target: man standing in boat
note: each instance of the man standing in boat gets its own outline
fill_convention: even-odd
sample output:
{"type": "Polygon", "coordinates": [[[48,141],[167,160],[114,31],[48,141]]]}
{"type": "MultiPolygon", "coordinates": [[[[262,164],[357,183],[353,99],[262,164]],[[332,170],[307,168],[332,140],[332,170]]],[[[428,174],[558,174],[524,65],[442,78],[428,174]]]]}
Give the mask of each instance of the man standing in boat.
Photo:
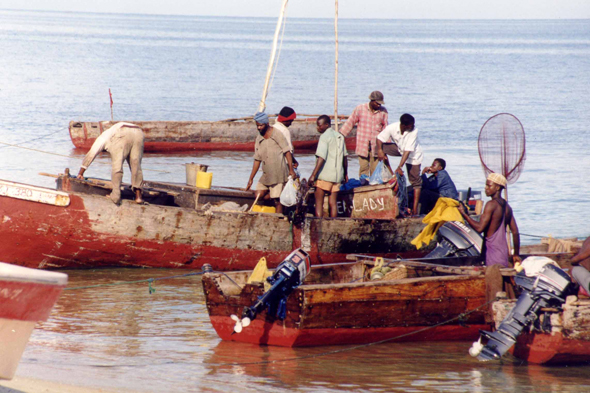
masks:
{"type": "Polygon", "coordinates": [[[316,217],[323,217],[324,194],[329,194],[329,213],[330,217],[337,217],[337,196],[340,189],[340,185],[343,180],[348,181],[347,177],[347,152],[343,135],[342,135],[331,128],[331,118],[325,114],[317,118],[317,130],[321,135],[319,139],[316,154],[316,165],[309,179],[310,184],[315,183],[316,188],[315,193],[315,211],[316,217]]]}
{"type": "Polygon", "coordinates": [[[111,179],[112,183],[112,191],[110,195],[111,200],[118,205],[121,201],[121,184],[123,176],[123,164],[126,160],[130,166],[131,172],[132,188],[135,193],[135,203],[143,203],[141,188],[143,180],[143,176],[141,166],[144,148],[144,136],[141,127],[131,123],[119,122],[114,125],[102,133],[95,141],[90,150],[85,157],[77,176],[78,179],[83,179],[83,174],[100,152],[106,151],[111,155],[112,169],[111,179]]]}
{"type": "Polygon", "coordinates": [[[581,248],[577,254],[570,261],[572,265],[580,265],[572,267],[572,276],[577,283],[581,286],[586,293],[590,295],[590,271],[589,273],[590,265],[590,237],[588,237],[583,243],[581,248]]]}
{"type": "Polygon", "coordinates": [[[388,113],[386,109],[383,105],[384,101],[384,95],[379,91],[374,91],[369,96],[370,102],[362,104],[356,107],[346,122],[339,131],[346,137],[351,131],[354,126],[357,126],[356,137],[356,148],[355,152],[358,156],[359,160],[359,176],[365,175],[370,176],[375,169],[378,162],[376,158],[377,152],[376,140],[378,135],[388,124],[388,113]]]}
{"type": "Polygon", "coordinates": [[[255,144],[254,162],[253,167],[246,189],[247,191],[251,188],[254,178],[262,163],[263,174],[260,179],[256,187],[256,199],[270,198],[274,201],[277,213],[282,213],[282,206],[279,199],[285,183],[287,182],[289,174],[294,180],[296,177],[293,166],[293,160],[289,145],[285,139],[281,132],[270,126],[268,116],[262,112],[257,112],[254,117],[259,134],[256,139],[255,144]]]}
{"type": "Polygon", "coordinates": [[[520,242],[519,231],[512,210],[507,201],[502,198],[501,193],[506,186],[506,179],[503,175],[491,172],[486,181],[485,190],[486,195],[492,198],[491,202],[486,203],[484,210],[480,218],[479,222],[471,218],[466,212],[462,205],[459,205],[459,211],[472,228],[479,232],[483,232],[485,236],[484,243],[484,255],[486,266],[500,265],[500,267],[510,267],[509,260],[510,253],[507,238],[506,226],[510,226],[514,247],[513,263],[522,261],[519,255],[520,242]]]}
{"type": "Polygon", "coordinates": [[[292,108],[285,106],[281,110],[273,127],[281,132],[288,144],[292,155],[294,167],[297,169],[298,163],[294,156],[294,148],[292,144],[291,135],[289,129],[288,129],[296,118],[296,112],[292,108]]]}
{"type": "Polygon", "coordinates": [[[420,168],[423,158],[423,152],[417,137],[419,131],[415,126],[415,120],[413,116],[407,113],[400,116],[400,121],[387,126],[377,137],[377,153],[379,161],[384,161],[390,169],[391,168],[387,159],[387,155],[397,156],[401,158],[396,171],[400,176],[404,176],[402,168],[405,166],[408,173],[408,178],[412,186],[414,195],[412,214],[417,215],[422,185],[422,179],[420,175],[420,168]]]}

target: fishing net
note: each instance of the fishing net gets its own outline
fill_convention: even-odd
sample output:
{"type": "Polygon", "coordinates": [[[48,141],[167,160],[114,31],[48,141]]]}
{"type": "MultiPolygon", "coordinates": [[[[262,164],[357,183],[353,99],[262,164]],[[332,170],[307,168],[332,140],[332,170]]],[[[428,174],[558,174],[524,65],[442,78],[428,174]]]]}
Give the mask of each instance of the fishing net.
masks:
{"type": "Polygon", "coordinates": [[[492,172],[504,175],[508,184],[513,184],[519,177],[523,169],[526,158],[525,133],[521,122],[513,115],[506,113],[502,113],[492,117],[486,121],[481,129],[478,140],[478,148],[480,158],[486,177],[492,172]]]}

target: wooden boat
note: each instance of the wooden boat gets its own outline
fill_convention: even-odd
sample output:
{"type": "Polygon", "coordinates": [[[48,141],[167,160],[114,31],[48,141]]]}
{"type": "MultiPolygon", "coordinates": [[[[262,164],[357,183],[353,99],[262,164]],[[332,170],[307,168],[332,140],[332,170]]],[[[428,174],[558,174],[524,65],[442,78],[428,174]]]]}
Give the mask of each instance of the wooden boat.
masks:
{"type": "MultiPolygon", "coordinates": [[[[225,150],[244,151],[254,151],[254,144],[257,134],[256,126],[253,120],[222,121],[128,121],[142,127],[145,137],[144,152],[169,152],[225,150]]],[[[103,132],[117,122],[110,121],[88,122],[72,121],[69,124],[69,131],[71,139],[75,147],[86,150],[90,149],[95,139],[103,132]]],[[[319,136],[316,129],[317,116],[295,120],[289,128],[293,146],[296,151],[303,150],[315,150],[319,136]]],[[[346,139],[346,145],[349,150],[354,150],[356,145],[356,133],[354,130],[346,139]]]]}
{"type": "MultiPolygon", "coordinates": [[[[213,187],[209,190],[179,183],[173,183],[147,180],[143,182],[144,192],[144,199],[149,203],[198,209],[206,207],[207,205],[218,206],[226,202],[233,202],[241,206],[246,204],[249,209],[255,201],[255,191],[245,191],[244,189],[228,187],[213,187]]],[[[399,216],[398,201],[392,185],[384,184],[383,185],[363,186],[350,190],[338,192],[338,217],[343,217],[370,219],[395,219],[399,216]]],[[[66,173],[58,176],[56,181],[58,190],[100,195],[108,195],[112,188],[111,180],[91,178],[80,180],[69,175],[70,170],[66,169],[66,173]]],[[[123,183],[122,188],[122,198],[132,200],[135,196],[130,185],[123,183]]],[[[310,197],[306,212],[314,215],[315,203],[314,197],[310,197]]],[[[326,199],[325,210],[327,210],[327,196],[326,199]]]]}
{"type": "MultiPolygon", "coordinates": [[[[320,219],[306,216],[301,225],[292,225],[283,215],[230,211],[205,210],[201,208],[206,198],[224,198],[220,190],[199,190],[195,203],[195,193],[180,194],[173,191],[153,190],[153,204],[140,205],[125,199],[119,207],[103,196],[96,194],[97,189],[106,194],[105,189],[84,184],[88,190],[69,191],[66,184],[78,184],[68,176],[61,184],[62,191],[0,180],[0,236],[4,241],[3,257],[6,262],[29,267],[44,268],[151,267],[196,269],[208,263],[216,270],[241,270],[253,268],[263,255],[267,258],[271,266],[275,266],[295,248],[302,247],[310,252],[314,264],[332,263],[344,259],[347,254],[360,253],[390,257],[416,257],[424,255],[429,249],[416,251],[410,242],[423,228],[420,218],[389,220],[350,218],[320,219]]],[[[244,197],[245,192],[231,189],[224,192],[239,198],[244,197]]]]}
{"type": "MultiPolygon", "coordinates": [[[[439,340],[471,340],[477,338],[479,330],[491,327],[485,321],[486,308],[484,307],[446,324],[441,323],[458,317],[469,310],[474,310],[486,303],[484,271],[482,267],[455,267],[424,264],[410,261],[395,262],[392,266],[397,273],[395,279],[369,280],[369,271],[373,266],[373,261],[361,260],[353,263],[313,266],[305,281],[288,296],[286,308],[287,312],[285,320],[279,320],[265,310],[239,333],[233,333],[235,322],[229,315],[241,315],[244,307],[252,306],[265,291],[261,282],[246,283],[251,271],[205,274],[202,280],[207,306],[212,325],[222,340],[289,347],[370,343],[402,336],[404,341],[439,340]]],[[[455,263],[464,264],[463,258],[454,258],[455,263]]]]}
{"type": "MultiPolygon", "coordinates": [[[[516,345],[509,351],[517,358],[536,364],[572,364],[590,362],[590,299],[570,296],[561,309],[543,309],[539,319],[531,330],[525,329],[517,339],[516,345]]],[[[494,317],[497,327],[515,304],[515,300],[503,299],[494,303],[494,317]]]]}
{"type": "Polygon", "coordinates": [[[67,285],[67,275],[62,273],[48,272],[14,266],[4,263],[0,263],[0,379],[11,379],[14,375],[19,361],[37,321],[46,321],[62,290],[67,285]]]}

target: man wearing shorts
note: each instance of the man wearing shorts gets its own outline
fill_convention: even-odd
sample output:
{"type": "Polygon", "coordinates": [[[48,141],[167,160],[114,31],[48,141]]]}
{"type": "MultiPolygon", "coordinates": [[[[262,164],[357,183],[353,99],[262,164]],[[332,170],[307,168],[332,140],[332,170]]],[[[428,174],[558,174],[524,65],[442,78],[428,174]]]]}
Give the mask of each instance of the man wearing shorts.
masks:
{"type": "Polygon", "coordinates": [[[377,153],[379,161],[385,161],[389,165],[386,155],[400,156],[401,160],[396,170],[403,177],[403,172],[402,168],[405,163],[408,173],[408,178],[414,190],[414,196],[412,214],[417,216],[422,184],[422,180],[420,170],[420,166],[423,159],[423,152],[417,138],[418,130],[415,126],[415,120],[413,116],[409,114],[404,114],[400,117],[400,121],[389,125],[377,136],[377,153]]]}
{"type": "Polygon", "coordinates": [[[253,180],[262,163],[263,174],[256,186],[256,199],[272,199],[275,205],[277,213],[282,213],[282,206],[279,199],[284,185],[287,182],[289,174],[294,180],[296,177],[293,167],[293,163],[292,156],[289,145],[285,139],[281,132],[269,126],[269,121],[268,117],[265,113],[257,112],[254,117],[259,134],[255,142],[255,151],[253,168],[246,189],[248,190],[252,187],[253,180]]]}
{"type": "Polygon", "coordinates": [[[319,139],[316,154],[316,165],[309,179],[310,184],[315,183],[316,188],[315,193],[315,211],[316,217],[323,217],[324,195],[329,194],[329,207],[330,217],[337,217],[337,197],[341,182],[347,180],[347,153],[344,136],[331,128],[331,118],[325,114],[317,118],[317,130],[321,135],[319,139]]]}

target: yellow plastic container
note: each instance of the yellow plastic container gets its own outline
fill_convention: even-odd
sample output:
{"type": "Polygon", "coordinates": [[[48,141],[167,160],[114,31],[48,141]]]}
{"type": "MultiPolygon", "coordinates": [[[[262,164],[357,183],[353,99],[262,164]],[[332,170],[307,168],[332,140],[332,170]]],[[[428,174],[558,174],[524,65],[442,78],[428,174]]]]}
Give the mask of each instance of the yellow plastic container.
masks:
{"type": "Polygon", "coordinates": [[[196,175],[196,187],[200,188],[209,189],[211,188],[212,180],[213,173],[209,172],[202,172],[198,171],[196,175]]]}
{"type": "Polygon", "coordinates": [[[274,207],[268,206],[254,205],[252,209],[253,212],[264,213],[276,213],[276,208],[274,207]]]}

